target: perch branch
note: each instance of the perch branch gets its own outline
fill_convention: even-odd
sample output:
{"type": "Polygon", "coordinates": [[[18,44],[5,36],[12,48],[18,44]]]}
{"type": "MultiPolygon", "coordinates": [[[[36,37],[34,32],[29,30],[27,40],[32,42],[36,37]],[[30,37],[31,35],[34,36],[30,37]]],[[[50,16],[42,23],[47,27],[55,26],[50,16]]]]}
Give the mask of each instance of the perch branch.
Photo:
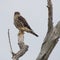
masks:
{"type": "Polygon", "coordinates": [[[48,60],[48,58],[51,53],[53,49],[57,43],[60,36],[60,29],[59,25],[60,27],[60,22],[57,22],[59,23],[55,26],[57,27],[54,27],[52,31],[48,34],[46,36],[43,43],[41,48],[41,52],[39,54],[37,58],[37,60],[48,60]]]}
{"type": "Polygon", "coordinates": [[[20,50],[13,56],[12,57],[13,60],[19,60],[19,58],[23,56],[28,50],[28,45],[25,45],[24,40],[24,32],[19,32],[18,35],[18,43],[20,50]]]}

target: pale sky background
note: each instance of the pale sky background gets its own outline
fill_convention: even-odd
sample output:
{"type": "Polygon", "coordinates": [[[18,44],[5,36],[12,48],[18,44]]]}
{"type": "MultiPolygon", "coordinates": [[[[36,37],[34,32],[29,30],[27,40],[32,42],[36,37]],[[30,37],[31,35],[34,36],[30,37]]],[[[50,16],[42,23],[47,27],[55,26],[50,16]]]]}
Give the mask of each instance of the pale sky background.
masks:
{"type": "MultiPolygon", "coordinates": [[[[18,41],[17,37],[18,31],[15,27],[13,23],[13,16],[15,11],[19,11],[20,12],[22,16],[24,16],[31,27],[39,36],[38,38],[28,33],[25,34],[25,39],[24,40],[27,45],[29,45],[29,49],[24,56],[21,57],[20,60],[36,60],[37,57],[40,51],[41,46],[42,44],[47,31],[47,20],[48,14],[47,16],[48,11],[47,13],[47,6],[46,8],[47,4],[47,0],[0,0],[0,60],[13,60],[11,58],[12,56],[10,52],[10,48],[9,43],[7,32],[8,32],[8,27],[10,29],[11,41],[14,53],[15,51],[16,53],[19,49],[18,45],[16,44],[18,43],[17,39],[18,41]]],[[[60,4],[60,0],[52,0],[53,2],[53,8],[54,10],[53,14],[54,12],[53,16],[55,17],[53,19],[54,27],[60,19],[60,6],[59,8],[60,4]]],[[[51,54],[49,58],[49,60],[60,60],[60,40],[58,43],[51,54]]]]}

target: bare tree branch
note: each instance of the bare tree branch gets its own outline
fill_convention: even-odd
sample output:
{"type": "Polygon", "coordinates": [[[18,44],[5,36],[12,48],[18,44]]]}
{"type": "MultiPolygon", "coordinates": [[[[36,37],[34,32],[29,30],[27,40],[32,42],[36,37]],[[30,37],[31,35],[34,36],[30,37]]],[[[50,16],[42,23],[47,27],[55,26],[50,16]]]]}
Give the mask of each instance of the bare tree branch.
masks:
{"type": "Polygon", "coordinates": [[[8,35],[10,47],[11,51],[12,57],[13,60],[19,60],[19,58],[23,56],[26,52],[28,49],[28,45],[25,45],[24,42],[24,33],[23,32],[19,32],[18,37],[18,43],[20,50],[16,53],[13,52],[11,43],[10,39],[10,35],[9,30],[8,28],[8,35]]]}
{"type": "Polygon", "coordinates": [[[9,30],[11,29],[8,29],[8,33],[9,43],[11,51],[11,54],[14,55],[12,48],[11,42],[10,39],[10,35],[9,30]]]}
{"type": "Polygon", "coordinates": [[[52,31],[48,34],[46,36],[42,45],[41,50],[37,58],[37,60],[48,60],[48,58],[51,53],[53,49],[57,43],[60,36],[60,29],[59,25],[60,27],[60,22],[57,22],[59,23],[55,26],[57,27],[54,27],[52,31]]]}
{"type": "Polygon", "coordinates": [[[53,9],[51,0],[47,0],[47,4],[48,12],[48,31],[49,33],[52,28],[53,30],[53,21],[52,23],[53,19],[53,9]]]}
{"type": "Polygon", "coordinates": [[[48,58],[56,44],[57,44],[58,40],[60,37],[60,20],[54,28],[53,26],[53,22],[52,24],[53,18],[53,10],[52,12],[53,8],[52,10],[52,4],[51,0],[47,0],[48,4],[47,8],[48,6],[48,33],[47,33],[41,48],[41,50],[36,60],[48,60],[48,58]]]}
{"type": "Polygon", "coordinates": [[[28,50],[28,45],[25,45],[24,40],[24,32],[19,32],[18,37],[18,44],[20,49],[17,53],[12,56],[12,59],[15,60],[19,60],[19,58],[23,56],[28,50]]]}
{"type": "Polygon", "coordinates": [[[19,58],[23,56],[26,52],[28,49],[28,45],[24,45],[22,49],[19,49],[21,50],[17,52],[16,55],[15,55],[11,58],[14,60],[19,60],[19,58]]]}

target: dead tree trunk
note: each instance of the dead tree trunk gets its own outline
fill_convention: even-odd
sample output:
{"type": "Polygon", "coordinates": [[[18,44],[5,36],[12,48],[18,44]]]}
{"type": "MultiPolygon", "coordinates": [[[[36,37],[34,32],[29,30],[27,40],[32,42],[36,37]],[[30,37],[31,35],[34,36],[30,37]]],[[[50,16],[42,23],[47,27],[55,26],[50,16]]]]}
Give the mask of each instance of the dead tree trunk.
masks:
{"type": "Polygon", "coordinates": [[[46,36],[42,45],[41,50],[36,60],[48,60],[48,58],[51,53],[53,49],[57,43],[60,36],[60,20],[54,28],[53,25],[53,21],[52,23],[53,19],[53,9],[51,0],[47,0],[47,4],[48,12],[48,30],[46,36]]]}

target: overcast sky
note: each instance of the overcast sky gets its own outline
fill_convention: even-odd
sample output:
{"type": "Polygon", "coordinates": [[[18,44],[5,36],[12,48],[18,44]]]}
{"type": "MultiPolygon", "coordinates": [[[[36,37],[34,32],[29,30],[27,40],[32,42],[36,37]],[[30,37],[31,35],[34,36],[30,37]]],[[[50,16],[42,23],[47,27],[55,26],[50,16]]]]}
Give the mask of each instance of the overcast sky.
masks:
{"type": "MultiPolygon", "coordinates": [[[[29,44],[29,49],[24,56],[21,57],[20,60],[36,60],[37,57],[40,51],[41,46],[42,44],[47,31],[47,24],[48,20],[47,22],[48,14],[47,16],[48,13],[46,5],[47,7],[47,0],[1,0],[0,3],[0,60],[12,60],[11,57],[12,57],[10,52],[10,48],[8,38],[8,33],[7,35],[8,29],[10,29],[11,41],[14,53],[15,51],[16,53],[19,49],[17,42],[18,44],[18,38],[17,40],[18,36],[17,38],[18,31],[15,27],[13,23],[13,16],[15,11],[19,11],[20,12],[22,16],[24,16],[27,21],[31,27],[34,31],[35,32],[40,36],[38,38],[28,33],[25,34],[24,39],[25,42],[28,46],[29,44]]],[[[60,0],[54,0],[52,1],[53,3],[53,12],[54,10],[53,15],[53,19],[54,27],[60,19],[60,6],[59,8],[60,4],[60,0]]],[[[58,43],[51,54],[49,58],[49,60],[59,60],[60,58],[60,40],[58,43]]]]}

